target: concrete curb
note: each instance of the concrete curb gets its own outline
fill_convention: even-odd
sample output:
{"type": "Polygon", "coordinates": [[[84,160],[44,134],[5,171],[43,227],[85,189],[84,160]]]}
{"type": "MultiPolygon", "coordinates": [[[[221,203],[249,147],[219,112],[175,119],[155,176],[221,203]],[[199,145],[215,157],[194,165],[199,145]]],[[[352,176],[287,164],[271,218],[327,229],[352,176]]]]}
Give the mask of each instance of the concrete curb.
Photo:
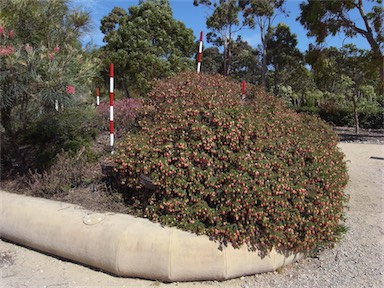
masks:
{"type": "Polygon", "coordinates": [[[231,245],[218,250],[219,244],[210,240],[205,236],[200,236],[173,228],[163,227],[146,219],[136,218],[130,215],[109,213],[95,213],[75,205],[0,191],[0,237],[22,245],[64,258],[91,266],[118,276],[143,278],[168,282],[177,281],[222,280],[260,273],[273,271],[283,266],[294,262],[302,258],[302,254],[290,254],[286,256],[277,252],[273,249],[267,256],[261,257],[257,251],[251,252],[245,247],[234,249],[231,245]]]}

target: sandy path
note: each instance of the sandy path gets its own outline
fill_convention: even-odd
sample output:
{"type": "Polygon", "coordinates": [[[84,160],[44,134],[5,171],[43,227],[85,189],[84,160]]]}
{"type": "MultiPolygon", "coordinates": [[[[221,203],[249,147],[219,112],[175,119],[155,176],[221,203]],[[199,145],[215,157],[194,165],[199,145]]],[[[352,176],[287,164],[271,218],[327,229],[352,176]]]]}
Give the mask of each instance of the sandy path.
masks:
{"type": "Polygon", "coordinates": [[[347,224],[350,229],[343,241],[334,249],[325,251],[317,258],[305,259],[278,272],[257,275],[221,282],[198,282],[166,284],[152,281],[138,279],[120,278],[73,263],[59,259],[0,240],[0,288],[32,287],[55,287],[59,288],[70,287],[180,287],[232,287],[236,288],[261,287],[265,288],[274,287],[384,287],[384,257],[383,253],[384,245],[384,161],[378,158],[384,158],[384,145],[344,143],[339,145],[346,155],[349,170],[350,182],[346,188],[351,197],[347,214],[347,224]]]}

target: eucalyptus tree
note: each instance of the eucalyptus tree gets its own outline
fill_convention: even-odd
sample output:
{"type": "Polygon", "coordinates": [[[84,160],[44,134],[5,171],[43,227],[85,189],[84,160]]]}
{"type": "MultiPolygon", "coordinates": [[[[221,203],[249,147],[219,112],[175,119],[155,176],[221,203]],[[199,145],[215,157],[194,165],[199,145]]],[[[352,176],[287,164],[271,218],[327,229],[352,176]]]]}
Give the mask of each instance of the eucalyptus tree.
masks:
{"type": "Polygon", "coordinates": [[[194,0],[194,5],[204,5],[212,9],[212,15],[207,18],[206,23],[208,29],[213,30],[207,34],[207,39],[209,43],[213,43],[216,46],[223,47],[223,75],[231,75],[233,46],[237,33],[246,25],[244,21],[240,21],[239,17],[241,9],[238,4],[238,0],[194,0]]]}
{"type": "Polygon", "coordinates": [[[373,53],[373,62],[380,74],[380,85],[381,91],[383,91],[384,79],[383,57],[384,45],[384,31],[383,27],[384,13],[382,0],[371,0],[367,1],[359,0],[307,0],[300,5],[301,10],[301,14],[299,18],[300,22],[308,31],[308,36],[315,36],[318,43],[324,42],[328,35],[334,36],[338,33],[343,32],[345,36],[351,38],[360,35],[368,41],[373,53]]]}
{"type": "Polygon", "coordinates": [[[293,80],[289,75],[294,75],[293,70],[299,69],[303,64],[304,57],[297,47],[298,42],[296,34],[292,34],[288,26],[279,22],[278,27],[273,27],[270,32],[267,43],[267,63],[271,68],[271,72],[273,73],[272,88],[273,92],[277,97],[279,94],[279,88],[281,84],[289,85],[289,82],[293,80]]]}
{"type": "Polygon", "coordinates": [[[223,53],[220,52],[218,47],[214,46],[212,46],[205,49],[204,50],[203,61],[204,65],[202,65],[202,72],[210,74],[223,74],[223,53]]]}
{"type": "Polygon", "coordinates": [[[378,114],[383,113],[383,99],[380,95],[376,93],[374,88],[380,80],[378,74],[377,70],[372,70],[370,65],[372,54],[370,51],[359,49],[354,45],[348,44],[339,49],[332,47],[320,50],[312,47],[307,55],[307,61],[312,67],[316,83],[319,88],[323,93],[324,97],[323,101],[327,102],[331,109],[339,109],[345,107],[351,107],[356,133],[358,133],[360,124],[359,115],[363,110],[377,110],[378,114]]]}
{"type": "Polygon", "coordinates": [[[211,16],[207,20],[206,24],[209,29],[214,31],[207,34],[208,41],[218,46],[223,46],[224,50],[223,73],[225,75],[230,75],[232,66],[232,52],[233,40],[235,34],[241,30],[241,25],[239,28],[239,22],[238,15],[240,10],[238,6],[236,0],[230,0],[226,1],[221,1],[220,5],[218,5],[211,16]]]}
{"type": "Polygon", "coordinates": [[[266,84],[266,75],[268,70],[267,63],[267,45],[272,26],[276,16],[282,13],[286,14],[283,5],[286,0],[239,0],[239,5],[241,8],[245,19],[248,26],[253,29],[257,27],[259,29],[261,41],[262,51],[262,71],[261,84],[265,86],[266,84]]]}
{"type": "MultiPolygon", "coordinates": [[[[239,36],[233,44],[232,49],[232,66],[230,77],[240,81],[245,81],[249,83],[257,84],[259,79],[254,76],[260,75],[261,66],[258,60],[259,51],[251,46],[239,36]]],[[[202,71],[206,73],[214,74],[216,73],[223,74],[223,61],[224,55],[217,47],[213,46],[204,50],[204,64],[202,67],[202,71]]]]}
{"type": "Polygon", "coordinates": [[[149,0],[147,1],[140,1],[139,5],[129,7],[127,11],[121,8],[116,7],[106,16],[101,21],[101,31],[105,34],[104,41],[107,44],[102,48],[103,52],[105,64],[114,63],[117,75],[121,80],[121,83],[129,97],[129,91],[133,91],[138,94],[143,95],[147,92],[150,87],[150,82],[154,79],[160,79],[194,67],[194,62],[191,58],[194,52],[195,45],[193,31],[185,26],[182,22],[174,19],[170,5],[168,0],[149,0]]]}
{"type": "Polygon", "coordinates": [[[248,42],[245,41],[239,36],[236,40],[233,45],[233,51],[232,70],[231,77],[240,81],[246,81],[247,83],[258,84],[260,79],[261,73],[261,64],[259,60],[260,57],[258,49],[251,47],[248,42]]]}

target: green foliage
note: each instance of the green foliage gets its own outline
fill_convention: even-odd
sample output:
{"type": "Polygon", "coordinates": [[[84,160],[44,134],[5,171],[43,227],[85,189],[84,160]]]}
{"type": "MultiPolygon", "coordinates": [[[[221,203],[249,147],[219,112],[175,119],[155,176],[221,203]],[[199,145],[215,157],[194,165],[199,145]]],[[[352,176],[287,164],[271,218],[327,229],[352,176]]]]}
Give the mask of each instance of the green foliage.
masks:
{"type": "Polygon", "coordinates": [[[380,128],[384,124],[380,123],[383,99],[378,90],[380,80],[377,71],[372,69],[371,65],[372,61],[372,52],[359,49],[352,45],[344,45],[340,50],[333,47],[320,50],[312,46],[307,55],[307,61],[312,67],[313,78],[318,88],[322,94],[316,101],[322,118],[337,125],[346,126],[367,127],[367,125],[373,125],[368,128],[380,128]]]}
{"type": "Polygon", "coordinates": [[[51,112],[55,109],[55,103],[57,100],[60,106],[67,106],[85,100],[88,91],[96,72],[97,62],[81,50],[79,38],[86,27],[89,18],[86,13],[70,10],[67,5],[67,1],[21,0],[6,0],[1,2],[0,13],[0,104],[2,115],[2,124],[8,137],[12,138],[19,128],[25,128],[40,115],[51,112]],[[27,9],[30,13],[24,13],[27,9]]]}
{"type": "Polygon", "coordinates": [[[75,137],[70,144],[69,136],[62,137],[67,132],[62,130],[57,123],[50,123],[47,115],[59,109],[65,109],[86,102],[98,69],[98,60],[82,50],[79,39],[86,30],[89,17],[87,13],[69,9],[67,0],[5,0],[0,2],[0,105],[2,141],[1,159],[8,164],[9,160],[16,161],[17,165],[15,169],[11,168],[6,170],[24,173],[30,168],[49,165],[61,148],[75,151],[83,140],[75,137]],[[36,138],[42,135],[43,139],[29,139],[34,151],[20,148],[21,141],[26,138],[31,130],[35,129],[36,138]],[[55,125],[60,129],[56,131],[52,130],[55,125]],[[60,143],[56,136],[66,142],[60,143]],[[33,127],[34,123],[38,123],[39,128],[33,127]],[[35,153],[37,148],[38,156],[34,159],[35,153]],[[52,143],[43,141],[53,141],[52,143]]]}
{"type": "Polygon", "coordinates": [[[296,46],[297,46],[297,36],[291,33],[289,27],[284,24],[279,23],[277,27],[272,29],[268,38],[267,45],[267,64],[272,66],[273,74],[273,88],[273,92],[277,97],[286,92],[280,91],[279,86],[282,84],[293,82],[290,78],[292,71],[299,70],[303,65],[303,56],[296,46]]]}
{"type": "Polygon", "coordinates": [[[165,81],[157,82],[144,105],[138,122],[139,130],[128,133],[127,137],[117,148],[115,159],[121,185],[132,195],[144,189],[139,179],[144,175],[150,178],[156,188],[146,199],[144,215],[153,221],[209,236],[223,244],[231,244],[235,247],[245,244],[251,249],[258,248],[266,251],[274,247],[297,251],[310,250],[320,245],[330,245],[339,238],[339,223],[343,218],[343,209],[346,198],[343,189],[347,182],[346,166],[343,160],[343,155],[336,146],[338,139],[329,126],[315,117],[297,114],[284,106],[279,100],[254,88],[249,89],[245,102],[240,100],[240,84],[223,77],[192,73],[183,73],[165,81]]]}
{"type": "Polygon", "coordinates": [[[371,0],[372,4],[367,5],[367,1],[335,0],[308,0],[300,4],[301,14],[299,18],[300,22],[308,31],[308,36],[315,36],[317,43],[321,43],[325,41],[326,37],[330,35],[334,36],[338,33],[343,32],[347,37],[351,38],[359,35],[366,39],[372,50],[372,60],[371,65],[376,68],[380,75],[379,88],[382,94],[384,90],[384,83],[383,52],[383,42],[384,38],[383,29],[384,10],[382,4],[382,0],[371,0]],[[358,17],[351,18],[352,13],[358,17]]]}
{"type": "MultiPolygon", "coordinates": [[[[354,125],[353,111],[352,107],[341,107],[334,103],[325,103],[315,110],[312,110],[308,107],[302,107],[300,111],[309,113],[313,112],[317,114],[324,120],[331,124],[336,126],[340,126],[353,127],[354,125]]],[[[367,106],[359,109],[359,123],[361,128],[372,129],[384,129],[384,108],[376,106],[367,106]]]]}
{"type": "MultiPolygon", "coordinates": [[[[237,0],[229,0],[225,1],[214,1],[213,3],[214,9],[211,16],[208,17],[206,22],[207,28],[211,30],[211,32],[207,33],[207,41],[219,47],[223,46],[223,75],[230,75],[232,68],[232,48],[235,36],[245,25],[245,22],[240,25],[239,16],[240,8],[238,5],[237,0]]],[[[200,3],[210,6],[211,4],[204,3],[204,1],[200,1],[200,3]]]]}
{"type": "Polygon", "coordinates": [[[248,26],[253,29],[257,27],[259,29],[261,42],[262,56],[262,62],[261,83],[264,87],[266,84],[266,75],[268,71],[267,62],[267,43],[270,36],[270,33],[275,16],[280,13],[287,13],[284,9],[284,4],[285,0],[239,0],[239,5],[243,12],[243,16],[248,26]]]}
{"type": "Polygon", "coordinates": [[[161,1],[151,0],[142,2],[137,6],[132,6],[128,8],[128,12],[120,8],[115,7],[110,14],[102,19],[101,31],[105,34],[104,40],[107,44],[103,49],[104,60],[106,64],[111,62],[115,64],[116,73],[123,75],[121,79],[122,83],[116,83],[124,87],[124,84],[127,89],[144,95],[150,87],[150,82],[155,79],[160,79],[174,74],[179,72],[193,68],[193,60],[189,59],[193,55],[194,45],[194,40],[193,31],[185,27],[183,23],[174,19],[172,13],[170,6],[168,1],[161,1]]]}
{"type": "Polygon", "coordinates": [[[204,55],[203,64],[201,68],[201,71],[208,74],[218,74],[218,73],[222,74],[223,64],[223,56],[222,54],[217,47],[209,47],[204,49],[204,55]]]}
{"type": "MultiPolygon", "coordinates": [[[[248,83],[257,83],[261,69],[259,61],[259,54],[257,49],[253,48],[245,41],[240,36],[235,41],[231,42],[231,56],[230,77],[239,81],[245,81],[248,83]]],[[[224,69],[223,65],[224,53],[221,53],[217,47],[209,47],[204,49],[203,62],[201,69],[202,72],[212,74],[224,74],[224,69]]]]}
{"type": "Polygon", "coordinates": [[[259,52],[256,48],[252,48],[248,43],[239,37],[238,37],[232,45],[232,54],[231,77],[239,81],[245,81],[248,83],[258,83],[260,78],[261,70],[261,64],[259,60],[260,57],[259,52]]]}
{"type": "Polygon", "coordinates": [[[82,34],[87,31],[87,26],[89,22],[90,15],[83,11],[70,10],[68,0],[2,0],[0,6],[0,14],[1,18],[0,23],[11,29],[15,32],[15,37],[23,41],[24,44],[28,43],[34,46],[38,44],[41,44],[51,49],[65,43],[78,48],[82,45],[78,39],[82,34]]]}
{"type": "Polygon", "coordinates": [[[317,42],[323,42],[328,35],[335,35],[342,30],[348,37],[353,37],[360,33],[362,35],[367,39],[373,50],[379,49],[379,45],[383,40],[382,28],[383,26],[383,13],[382,0],[371,0],[376,4],[368,6],[364,1],[336,0],[308,0],[300,4],[301,12],[299,19],[302,25],[309,30],[308,35],[312,36],[316,36],[317,42]],[[352,20],[347,16],[354,11],[357,12],[356,15],[366,22],[362,26],[356,25],[355,20],[352,20]]]}
{"type": "Polygon", "coordinates": [[[73,155],[83,148],[86,148],[85,154],[89,155],[91,160],[95,155],[88,149],[98,133],[99,120],[95,110],[90,108],[78,107],[76,108],[69,108],[59,112],[55,112],[45,115],[32,124],[29,130],[27,131],[23,142],[36,148],[36,161],[40,167],[45,167],[51,165],[56,159],[57,155],[63,151],[73,155]]]}

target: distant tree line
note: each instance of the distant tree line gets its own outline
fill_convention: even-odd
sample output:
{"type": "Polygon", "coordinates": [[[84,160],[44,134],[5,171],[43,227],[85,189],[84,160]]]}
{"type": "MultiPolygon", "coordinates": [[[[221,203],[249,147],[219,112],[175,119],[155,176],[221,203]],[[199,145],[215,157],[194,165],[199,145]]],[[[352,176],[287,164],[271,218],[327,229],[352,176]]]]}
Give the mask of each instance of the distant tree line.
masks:
{"type": "Polygon", "coordinates": [[[357,133],[360,126],[382,128],[384,123],[383,116],[383,44],[384,37],[383,23],[384,15],[381,0],[369,1],[356,0],[338,1],[307,0],[300,5],[302,15],[297,19],[308,31],[308,36],[314,36],[317,42],[309,46],[307,51],[303,53],[297,49],[297,36],[291,32],[289,27],[282,23],[273,24],[277,15],[287,13],[284,7],[284,0],[228,0],[224,1],[204,0],[194,0],[194,5],[205,5],[213,11],[207,22],[207,26],[211,31],[208,35],[208,41],[214,45],[204,50],[204,64],[201,70],[210,73],[219,73],[252,83],[262,85],[277,96],[282,98],[299,111],[319,114],[324,119],[338,125],[354,125],[357,133]],[[327,36],[333,36],[343,31],[347,37],[364,36],[372,50],[362,50],[351,44],[339,48],[331,47],[327,48],[322,44],[327,36]],[[244,27],[258,29],[261,44],[255,48],[251,46],[235,33],[244,27]],[[350,13],[356,13],[363,24],[361,27],[350,17],[350,13]]]}
{"type": "MultiPolygon", "coordinates": [[[[297,37],[285,23],[274,23],[277,15],[286,13],[283,0],[194,0],[193,5],[203,5],[212,12],[205,21],[208,29],[207,39],[211,46],[204,49],[202,71],[206,73],[219,73],[239,80],[263,86],[275,95],[282,98],[297,110],[317,114],[336,125],[354,125],[357,131],[360,126],[378,128],[383,126],[383,9],[380,5],[381,0],[371,1],[369,11],[364,6],[367,1],[356,0],[318,1],[309,0],[300,4],[301,14],[297,20],[308,30],[308,36],[315,36],[316,42],[308,47],[308,51],[302,52],[297,48],[297,37]],[[322,44],[327,36],[343,32],[348,37],[353,37],[358,34],[366,38],[372,50],[362,50],[353,45],[346,45],[339,49],[332,47],[326,47],[322,44]],[[259,30],[261,44],[257,47],[252,47],[238,34],[245,27],[259,30]],[[352,11],[361,17],[363,26],[359,27],[349,16],[352,11]]],[[[166,77],[183,70],[194,69],[193,55],[197,58],[198,44],[194,39],[192,31],[181,22],[175,20],[168,0],[140,1],[139,5],[129,7],[128,11],[116,7],[101,21],[101,30],[105,35],[104,40],[106,44],[99,52],[106,64],[111,61],[119,64],[117,68],[121,77],[119,84],[126,96],[131,97],[145,94],[150,88],[150,80],[166,77]]],[[[105,78],[108,71],[104,71],[105,78]]]]}

